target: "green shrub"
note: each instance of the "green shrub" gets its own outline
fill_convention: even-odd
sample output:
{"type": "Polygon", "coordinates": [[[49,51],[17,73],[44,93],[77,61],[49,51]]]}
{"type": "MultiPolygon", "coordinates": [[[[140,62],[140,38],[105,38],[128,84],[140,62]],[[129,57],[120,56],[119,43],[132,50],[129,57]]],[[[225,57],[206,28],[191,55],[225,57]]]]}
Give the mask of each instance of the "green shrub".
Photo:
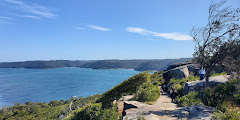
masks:
{"type": "Polygon", "coordinates": [[[144,120],[146,119],[142,116],[138,116],[137,120],[144,120]]]}
{"type": "Polygon", "coordinates": [[[69,115],[68,117],[63,120],[116,120],[118,119],[120,115],[117,112],[117,107],[115,106],[111,108],[107,109],[104,109],[103,111],[101,103],[97,103],[93,104],[91,103],[87,105],[74,111],[74,113],[69,115]]]}
{"type": "Polygon", "coordinates": [[[176,79],[174,78],[170,79],[169,84],[168,82],[169,89],[172,88],[176,89],[177,93],[177,96],[180,96],[181,95],[183,86],[185,85],[186,81],[192,81],[199,80],[199,77],[197,76],[188,75],[190,76],[188,78],[176,79]]]}
{"type": "MultiPolygon", "coordinates": [[[[56,100],[50,101],[49,104],[38,102],[33,103],[27,102],[26,101],[24,105],[18,104],[13,105],[15,106],[1,108],[0,111],[0,120],[40,120],[45,119],[48,117],[49,120],[56,120],[61,114],[65,115],[69,114],[69,109],[70,99],[65,101],[64,100],[60,100],[59,102],[56,100]]],[[[91,96],[84,98],[78,98],[74,101],[73,102],[72,108],[75,109],[82,107],[87,104],[96,102],[96,98],[97,99],[101,96],[99,95],[93,95],[95,96],[91,96]]]]}
{"type": "Polygon", "coordinates": [[[119,117],[120,116],[117,111],[117,107],[115,106],[109,109],[104,109],[101,113],[101,118],[99,119],[104,120],[117,120],[119,117]]]}
{"type": "Polygon", "coordinates": [[[223,75],[227,75],[227,73],[223,72],[221,73],[216,73],[211,75],[210,77],[213,77],[223,75]]]}
{"type": "Polygon", "coordinates": [[[187,77],[188,81],[190,81],[200,80],[200,77],[198,76],[189,75],[188,79],[187,77]]]}
{"type": "Polygon", "coordinates": [[[147,72],[142,72],[128,79],[117,85],[111,89],[102,94],[102,96],[96,101],[99,103],[101,102],[104,108],[108,108],[112,107],[112,101],[120,99],[123,95],[126,95],[135,93],[137,89],[139,89],[140,86],[147,81],[150,81],[150,74],[147,72]]]}
{"type": "Polygon", "coordinates": [[[168,84],[169,88],[174,88],[175,85],[175,89],[179,89],[180,91],[180,86],[178,85],[181,85],[181,88],[185,85],[186,81],[192,81],[199,80],[199,77],[197,76],[188,75],[190,76],[187,78],[177,79],[173,78],[171,79],[170,80],[168,84]]]}
{"type": "Polygon", "coordinates": [[[197,92],[193,91],[190,92],[186,95],[182,97],[177,100],[178,105],[184,107],[194,105],[198,105],[202,104],[200,99],[197,98],[198,94],[197,92]]]}
{"type": "Polygon", "coordinates": [[[238,83],[234,81],[231,81],[224,84],[221,84],[214,88],[213,89],[207,88],[203,90],[203,100],[204,104],[209,105],[215,107],[222,104],[225,101],[231,101],[235,103],[235,104],[239,104],[240,103],[239,98],[240,100],[238,89],[235,87],[240,83],[238,83]]]}
{"type": "Polygon", "coordinates": [[[77,110],[77,112],[74,112],[74,117],[71,118],[71,120],[89,120],[96,119],[94,120],[98,119],[99,116],[101,112],[101,107],[103,106],[99,103],[93,104],[90,103],[89,105],[85,106],[84,107],[77,110]]]}
{"type": "Polygon", "coordinates": [[[53,100],[49,102],[48,105],[54,106],[58,106],[59,104],[60,103],[56,100],[53,100]]]}
{"type": "Polygon", "coordinates": [[[227,110],[224,112],[220,111],[214,112],[212,118],[210,119],[215,120],[240,120],[240,110],[233,109],[231,110],[227,110]]]}
{"type": "Polygon", "coordinates": [[[154,85],[149,82],[147,82],[142,85],[140,87],[137,91],[134,97],[135,97],[135,99],[142,102],[146,102],[155,101],[159,98],[160,94],[160,92],[159,87],[154,85]]]}
{"type": "Polygon", "coordinates": [[[150,79],[152,84],[156,85],[161,86],[163,85],[165,81],[161,75],[163,72],[164,71],[159,71],[161,72],[156,72],[153,74],[151,74],[150,79]]]}

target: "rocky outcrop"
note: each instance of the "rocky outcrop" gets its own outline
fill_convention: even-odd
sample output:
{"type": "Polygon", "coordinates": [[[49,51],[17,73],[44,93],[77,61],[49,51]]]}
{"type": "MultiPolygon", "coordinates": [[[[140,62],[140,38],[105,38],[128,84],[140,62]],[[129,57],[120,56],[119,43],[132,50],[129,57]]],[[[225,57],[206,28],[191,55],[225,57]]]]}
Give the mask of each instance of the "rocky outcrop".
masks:
{"type": "Polygon", "coordinates": [[[191,63],[174,63],[176,64],[172,64],[167,67],[164,71],[167,71],[181,66],[189,64],[193,64],[191,63]]]}
{"type": "MultiPolygon", "coordinates": [[[[199,91],[199,92],[203,90],[205,87],[206,81],[205,79],[203,80],[198,80],[190,82],[186,82],[183,88],[183,95],[186,95],[188,92],[193,91],[199,91]]],[[[209,87],[213,87],[219,85],[217,84],[222,84],[226,83],[229,79],[227,79],[231,76],[227,75],[222,75],[224,76],[220,76],[210,77],[209,80],[209,87]]]]}
{"type": "Polygon", "coordinates": [[[211,118],[212,113],[217,110],[213,107],[202,105],[194,105],[196,106],[191,106],[183,108],[184,109],[188,111],[189,115],[188,119],[201,120],[210,120],[211,118]]]}
{"type": "Polygon", "coordinates": [[[176,68],[175,68],[167,71],[163,73],[163,77],[168,83],[172,77],[173,78],[180,79],[185,78],[189,76],[189,71],[187,67],[185,66],[181,66],[176,68]]]}
{"type": "Polygon", "coordinates": [[[200,70],[201,66],[198,64],[189,64],[187,65],[186,65],[189,71],[189,75],[191,72],[194,76],[198,75],[198,71],[200,70]]]}
{"type": "Polygon", "coordinates": [[[187,78],[191,72],[192,73],[195,75],[197,75],[198,71],[200,67],[200,65],[196,64],[184,63],[186,64],[181,64],[173,65],[173,66],[168,68],[169,69],[171,69],[166,71],[163,74],[163,78],[168,82],[169,82],[171,78],[181,79],[183,78],[187,78]],[[174,66],[178,66],[179,67],[176,67],[174,66]],[[178,65],[183,65],[181,66],[178,65]],[[174,68],[172,69],[169,68],[174,68]]]}

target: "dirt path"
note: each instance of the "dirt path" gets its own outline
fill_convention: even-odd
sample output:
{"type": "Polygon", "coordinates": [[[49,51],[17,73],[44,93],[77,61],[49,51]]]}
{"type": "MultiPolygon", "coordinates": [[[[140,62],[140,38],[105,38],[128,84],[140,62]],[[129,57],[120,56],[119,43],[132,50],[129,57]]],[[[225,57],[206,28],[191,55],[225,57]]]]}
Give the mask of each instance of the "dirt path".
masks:
{"type": "MultiPolygon", "coordinates": [[[[163,94],[161,94],[159,98],[153,105],[149,105],[141,102],[135,101],[129,101],[127,100],[131,98],[131,96],[126,96],[125,102],[126,106],[132,106],[125,110],[126,114],[123,119],[126,120],[137,120],[143,118],[146,120],[179,120],[177,119],[185,120],[189,119],[196,120],[210,120],[211,116],[211,115],[215,110],[216,109],[208,106],[200,105],[186,107],[182,108],[183,107],[179,107],[174,103],[172,103],[171,99],[168,95],[167,93],[163,92],[163,94]]],[[[228,81],[228,76],[224,75],[226,76],[222,76],[210,77],[210,82],[214,81],[216,82],[220,82],[224,83],[228,81]]],[[[197,81],[189,82],[188,85],[193,85],[205,82],[205,80],[199,81],[200,80],[197,81]]]]}
{"type": "Polygon", "coordinates": [[[126,115],[124,118],[124,120],[136,120],[141,118],[145,118],[145,120],[163,120],[163,119],[167,120],[186,119],[187,119],[188,115],[188,112],[180,107],[179,107],[174,103],[172,103],[171,99],[164,91],[163,94],[161,94],[159,98],[153,105],[149,105],[141,102],[135,101],[125,101],[125,103],[136,106],[138,108],[133,108],[125,110],[126,111],[126,115]]]}

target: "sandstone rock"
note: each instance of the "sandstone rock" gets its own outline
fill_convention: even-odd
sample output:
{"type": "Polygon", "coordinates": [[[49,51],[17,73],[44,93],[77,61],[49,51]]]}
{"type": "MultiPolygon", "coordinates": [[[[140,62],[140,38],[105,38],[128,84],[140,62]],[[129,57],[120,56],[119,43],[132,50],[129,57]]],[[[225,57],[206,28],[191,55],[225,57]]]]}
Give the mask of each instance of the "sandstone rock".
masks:
{"type": "Polygon", "coordinates": [[[172,64],[167,67],[164,71],[166,71],[179,67],[185,65],[190,64],[192,63],[174,63],[176,64],[172,64]]]}
{"type": "Polygon", "coordinates": [[[190,106],[185,108],[189,113],[189,118],[187,119],[202,120],[210,120],[211,118],[211,114],[215,111],[217,110],[213,107],[202,105],[196,105],[194,106],[190,106]]]}
{"type": "Polygon", "coordinates": [[[189,74],[192,73],[194,74],[194,76],[198,75],[198,73],[201,67],[199,64],[190,64],[186,65],[188,67],[189,73],[189,74]]]}
{"type": "Polygon", "coordinates": [[[185,78],[189,76],[189,71],[187,66],[185,65],[186,66],[181,66],[167,71],[163,73],[163,77],[168,83],[172,77],[173,78],[180,79],[185,78]]]}
{"type": "Polygon", "coordinates": [[[198,72],[201,66],[199,64],[185,63],[182,63],[178,64],[174,64],[169,66],[163,74],[163,77],[168,83],[170,79],[173,78],[180,79],[188,77],[190,73],[193,73],[194,76],[198,75],[198,72]],[[171,69],[172,68],[174,69],[171,69]]]}
{"type": "MultiPolygon", "coordinates": [[[[205,79],[203,80],[198,80],[190,82],[185,83],[184,87],[183,88],[183,95],[185,95],[189,92],[192,91],[196,91],[200,92],[201,91],[205,88],[206,81],[205,79]]],[[[210,77],[209,80],[209,87],[214,87],[218,85],[218,84],[222,84],[226,83],[229,79],[227,79],[231,76],[227,75],[222,75],[224,76],[220,76],[210,77]]]]}

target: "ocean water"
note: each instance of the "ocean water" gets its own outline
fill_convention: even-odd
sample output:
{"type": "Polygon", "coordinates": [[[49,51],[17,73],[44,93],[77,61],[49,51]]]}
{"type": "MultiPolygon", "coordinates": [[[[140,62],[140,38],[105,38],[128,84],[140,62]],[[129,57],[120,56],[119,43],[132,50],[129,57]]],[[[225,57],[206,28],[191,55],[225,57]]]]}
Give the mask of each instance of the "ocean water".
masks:
{"type": "Polygon", "coordinates": [[[67,68],[45,69],[31,69],[9,68],[0,68],[0,107],[12,105],[16,103],[25,103],[26,101],[35,102],[45,102],[47,103],[52,100],[65,100],[70,98],[74,95],[86,97],[90,95],[100,94],[104,92],[113,87],[119,83],[132,76],[140,72],[129,69],[103,69],[77,68],[67,68]]]}

